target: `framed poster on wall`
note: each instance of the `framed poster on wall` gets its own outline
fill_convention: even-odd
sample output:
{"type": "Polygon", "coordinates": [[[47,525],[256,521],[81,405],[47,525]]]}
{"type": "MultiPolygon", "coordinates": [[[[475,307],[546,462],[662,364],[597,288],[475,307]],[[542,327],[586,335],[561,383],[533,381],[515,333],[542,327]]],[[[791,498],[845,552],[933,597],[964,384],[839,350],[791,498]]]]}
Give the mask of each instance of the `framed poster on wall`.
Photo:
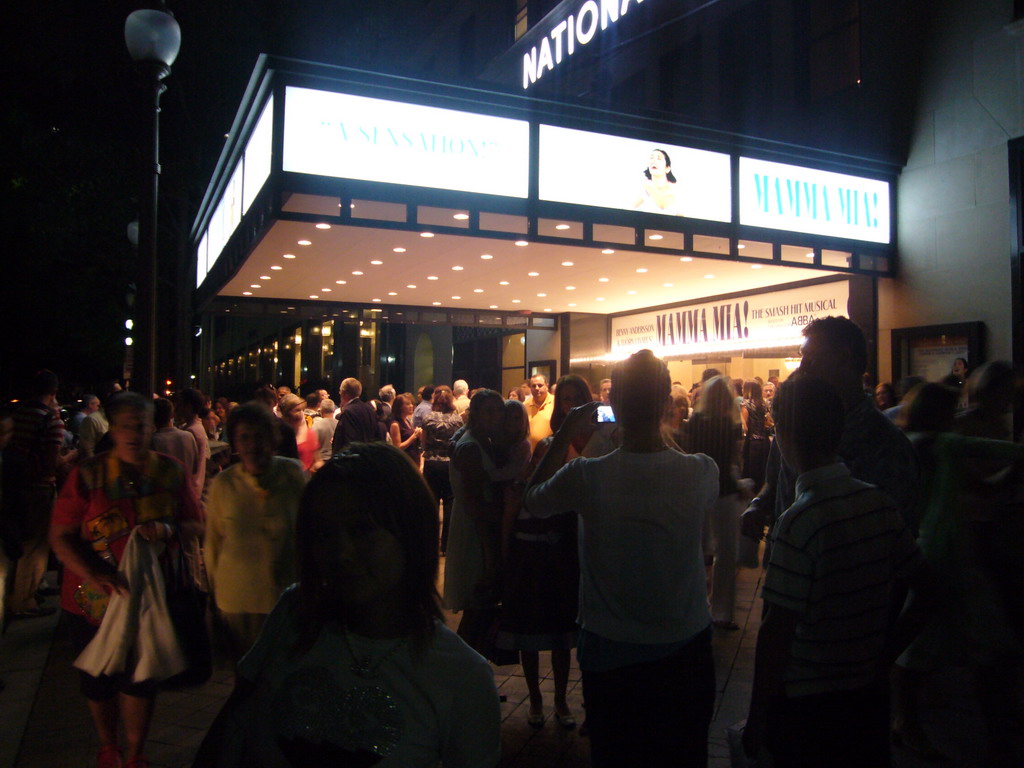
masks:
{"type": "Polygon", "coordinates": [[[984,362],[984,324],[980,322],[970,322],[899,329],[892,330],[892,374],[894,384],[906,376],[921,376],[927,381],[937,382],[951,372],[955,361],[959,358],[965,360],[969,371],[984,362]]]}

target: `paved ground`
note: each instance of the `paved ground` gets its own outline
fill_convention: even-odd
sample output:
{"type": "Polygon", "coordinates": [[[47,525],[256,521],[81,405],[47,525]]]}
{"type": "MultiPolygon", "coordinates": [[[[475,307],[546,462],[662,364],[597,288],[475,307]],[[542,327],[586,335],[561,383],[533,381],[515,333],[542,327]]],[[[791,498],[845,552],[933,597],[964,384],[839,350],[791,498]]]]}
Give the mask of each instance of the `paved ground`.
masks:
{"type": "MultiPolygon", "coordinates": [[[[49,618],[13,622],[0,640],[0,676],[8,686],[0,694],[0,768],[89,768],[93,763],[97,742],[84,705],[77,692],[77,677],[71,666],[73,653],[56,616],[49,618]]],[[[729,764],[724,729],[744,717],[749,697],[761,601],[755,597],[762,573],[744,570],[738,580],[737,610],[738,632],[716,631],[714,642],[718,693],[710,737],[710,768],[727,768],[729,764]]],[[[496,684],[508,700],[503,704],[503,768],[589,766],[589,744],[577,731],[564,731],[551,716],[542,729],[536,730],[527,725],[527,689],[519,667],[495,668],[496,684]]],[[[231,672],[220,668],[209,683],[196,689],[160,694],[147,752],[155,767],[178,768],[188,766],[206,731],[233,686],[231,672]]],[[[933,766],[981,766],[977,716],[964,693],[964,682],[955,677],[945,682],[933,704],[930,730],[955,759],[939,762],[925,762],[908,755],[894,754],[896,768],[929,768],[933,766]]],[[[581,722],[583,714],[577,668],[573,667],[568,701],[581,722]]],[[[543,690],[551,694],[550,665],[542,656],[543,690]]]]}

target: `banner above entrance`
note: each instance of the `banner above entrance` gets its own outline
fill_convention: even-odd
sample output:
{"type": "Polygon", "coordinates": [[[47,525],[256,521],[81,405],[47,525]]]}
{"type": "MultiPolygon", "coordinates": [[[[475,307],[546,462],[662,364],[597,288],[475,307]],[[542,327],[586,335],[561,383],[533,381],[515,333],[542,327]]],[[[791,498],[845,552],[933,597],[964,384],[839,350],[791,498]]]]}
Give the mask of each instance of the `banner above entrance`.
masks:
{"type": "Polygon", "coordinates": [[[529,173],[529,125],[527,121],[289,86],[286,91],[283,152],[283,171],[522,198],[527,197],[529,173]]]}
{"type": "Polygon", "coordinates": [[[848,317],[849,285],[848,281],[836,281],[780,291],[749,295],[727,301],[702,303],[615,317],[611,321],[611,355],[623,357],[645,347],[659,356],[708,353],[718,351],[796,346],[802,342],[801,330],[812,320],[829,315],[848,317]]]}

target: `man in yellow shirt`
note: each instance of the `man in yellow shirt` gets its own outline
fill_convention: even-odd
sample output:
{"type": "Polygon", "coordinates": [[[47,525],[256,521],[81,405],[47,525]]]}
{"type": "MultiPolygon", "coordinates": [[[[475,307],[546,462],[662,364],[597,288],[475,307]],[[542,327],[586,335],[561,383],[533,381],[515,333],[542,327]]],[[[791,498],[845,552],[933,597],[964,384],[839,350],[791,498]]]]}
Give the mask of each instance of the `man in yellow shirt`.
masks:
{"type": "Polygon", "coordinates": [[[547,381],[545,375],[537,374],[530,378],[530,387],[532,396],[527,399],[525,403],[530,422],[530,440],[532,450],[540,440],[552,434],[550,423],[554,405],[554,397],[549,394],[547,381]]]}

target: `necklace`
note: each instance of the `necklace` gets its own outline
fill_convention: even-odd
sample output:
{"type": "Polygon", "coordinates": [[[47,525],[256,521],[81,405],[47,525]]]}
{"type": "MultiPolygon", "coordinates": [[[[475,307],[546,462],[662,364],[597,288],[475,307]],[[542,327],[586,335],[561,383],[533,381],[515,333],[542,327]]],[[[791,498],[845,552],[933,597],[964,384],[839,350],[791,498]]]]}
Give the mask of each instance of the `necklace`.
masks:
{"type": "Polygon", "coordinates": [[[377,677],[379,669],[383,663],[395,655],[399,649],[405,645],[407,638],[403,638],[398,641],[374,663],[372,655],[358,656],[353,648],[347,628],[344,632],[344,637],[347,648],[352,658],[352,663],[349,670],[357,676],[365,679],[377,677]]]}

